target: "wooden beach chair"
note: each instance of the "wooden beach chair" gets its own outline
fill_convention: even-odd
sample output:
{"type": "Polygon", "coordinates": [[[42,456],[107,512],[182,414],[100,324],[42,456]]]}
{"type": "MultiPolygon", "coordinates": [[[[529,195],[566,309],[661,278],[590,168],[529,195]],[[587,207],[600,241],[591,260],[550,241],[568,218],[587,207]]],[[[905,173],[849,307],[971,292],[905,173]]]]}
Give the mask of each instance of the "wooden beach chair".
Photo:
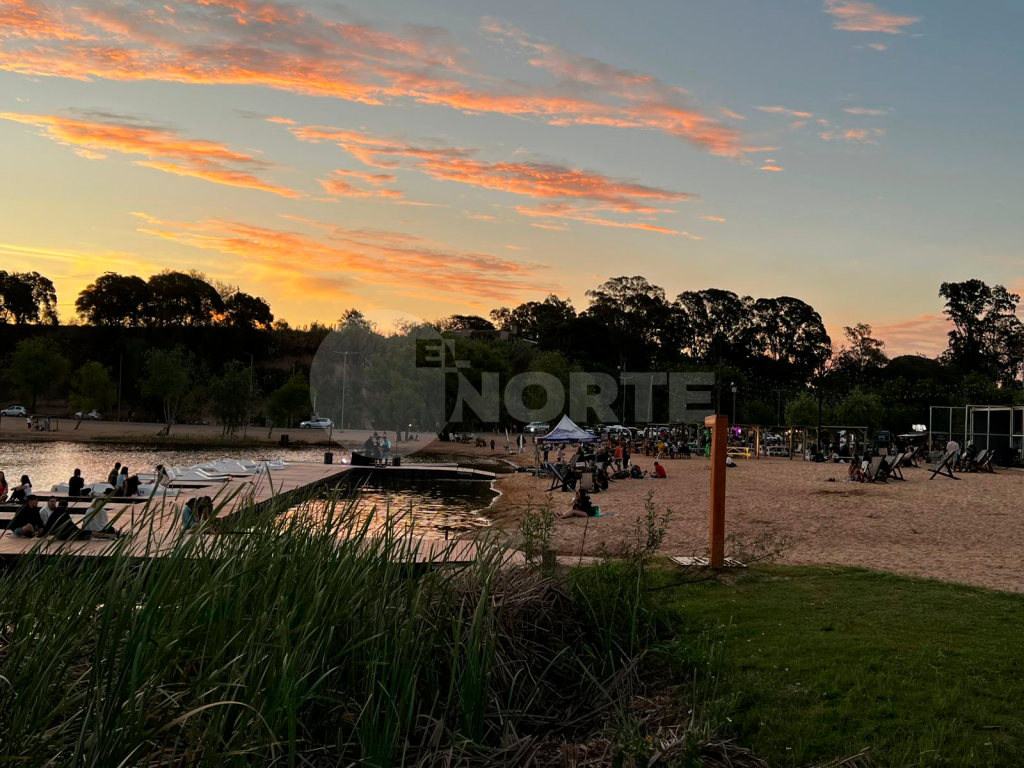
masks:
{"type": "Polygon", "coordinates": [[[906,457],[905,452],[888,457],[884,465],[885,477],[903,481],[905,479],[902,474],[901,469],[906,457]]]}
{"type": "Polygon", "coordinates": [[[867,469],[865,475],[868,482],[886,482],[885,473],[881,470],[885,461],[885,457],[879,456],[875,456],[870,461],[867,469]]]}
{"type": "Polygon", "coordinates": [[[569,491],[569,485],[567,475],[568,467],[554,462],[548,462],[546,466],[547,471],[552,475],[552,483],[548,490],[549,492],[554,490],[569,491]]]}
{"type": "Polygon", "coordinates": [[[979,457],[979,459],[976,463],[976,471],[981,472],[986,472],[994,474],[993,462],[995,457],[995,451],[990,449],[984,457],[979,457]]]}
{"type": "Polygon", "coordinates": [[[955,480],[961,479],[953,475],[952,466],[952,462],[957,453],[947,453],[932,469],[932,474],[929,479],[934,479],[936,475],[943,475],[955,480]]]}

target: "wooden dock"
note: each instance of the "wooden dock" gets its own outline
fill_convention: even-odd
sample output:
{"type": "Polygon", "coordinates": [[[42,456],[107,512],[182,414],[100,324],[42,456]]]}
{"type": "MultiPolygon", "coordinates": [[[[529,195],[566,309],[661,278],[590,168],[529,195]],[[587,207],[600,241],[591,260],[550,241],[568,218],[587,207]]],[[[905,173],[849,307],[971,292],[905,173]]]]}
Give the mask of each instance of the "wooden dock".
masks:
{"type": "MultiPolygon", "coordinates": [[[[236,476],[225,482],[212,483],[204,487],[183,489],[178,497],[159,497],[144,505],[135,500],[128,502],[113,498],[105,505],[112,525],[129,537],[128,550],[132,557],[158,557],[171,550],[182,535],[221,535],[214,532],[207,534],[184,533],[181,526],[181,507],[189,499],[209,496],[213,501],[218,521],[227,519],[240,510],[252,507],[267,508],[274,503],[289,503],[307,498],[319,488],[333,487],[348,479],[421,478],[425,480],[492,480],[494,474],[455,466],[411,465],[399,467],[355,467],[344,464],[330,465],[311,462],[295,462],[284,468],[254,475],[236,476]]],[[[58,552],[63,556],[90,557],[105,557],[119,541],[100,539],[68,542],[47,538],[22,538],[3,528],[0,532],[0,559],[21,557],[37,548],[39,553],[58,552]]],[[[453,542],[417,538],[409,543],[417,563],[465,564],[476,558],[476,546],[471,542],[453,542]]],[[[84,513],[91,503],[91,499],[77,499],[68,503],[73,520],[84,513]]],[[[48,494],[37,494],[44,504],[48,494]]],[[[0,519],[10,520],[11,514],[2,514],[0,519]]]]}

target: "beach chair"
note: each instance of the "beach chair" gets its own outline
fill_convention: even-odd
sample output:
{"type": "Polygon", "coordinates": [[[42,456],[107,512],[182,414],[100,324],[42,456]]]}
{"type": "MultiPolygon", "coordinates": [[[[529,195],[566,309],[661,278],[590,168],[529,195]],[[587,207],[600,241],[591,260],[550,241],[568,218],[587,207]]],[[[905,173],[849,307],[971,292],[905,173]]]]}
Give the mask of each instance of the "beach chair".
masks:
{"type": "Polygon", "coordinates": [[[887,482],[882,468],[885,461],[885,457],[879,456],[875,456],[870,461],[867,469],[865,475],[868,482],[887,482]]]}
{"type": "Polygon", "coordinates": [[[555,462],[549,462],[546,466],[547,471],[552,475],[552,483],[548,490],[549,492],[554,490],[569,491],[569,483],[567,477],[567,472],[568,468],[555,462]]]}
{"type": "Polygon", "coordinates": [[[977,472],[983,472],[994,473],[993,463],[995,456],[995,450],[990,450],[982,457],[980,457],[975,466],[977,472]]]}
{"type": "Polygon", "coordinates": [[[906,457],[905,452],[887,457],[884,467],[886,479],[891,478],[902,481],[906,479],[902,475],[901,469],[906,457]]]}
{"type": "Polygon", "coordinates": [[[944,455],[942,459],[932,468],[932,474],[929,479],[934,479],[936,475],[943,475],[955,480],[960,480],[953,474],[952,467],[952,463],[956,455],[955,451],[944,455]]]}

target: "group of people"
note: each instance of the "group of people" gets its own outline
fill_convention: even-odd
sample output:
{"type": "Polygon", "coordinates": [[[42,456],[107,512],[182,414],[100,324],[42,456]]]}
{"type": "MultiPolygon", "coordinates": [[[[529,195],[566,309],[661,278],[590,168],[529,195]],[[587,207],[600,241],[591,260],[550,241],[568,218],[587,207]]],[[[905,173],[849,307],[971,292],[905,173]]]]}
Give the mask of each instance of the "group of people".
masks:
{"type": "Polygon", "coordinates": [[[390,458],[392,444],[386,433],[379,435],[375,430],[373,435],[366,440],[363,445],[363,451],[365,456],[387,463],[390,458]]]}
{"type": "Polygon", "coordinates": [[[22,475],[19,482],[12,488],[3,471],[0,471],[0,503],[25,503],[32,494],[33,490],[31,481],[28,475],[22,475]]]}
{"type": "Polygon", "coordinates": [[[204,523],[212,518],[214,514],[214,503],[210,496],[190,498],[182,507],[181,512],[182,526],[185,531],[191,530],[202,523],[204,523]]]}
{"type": "Polygon", "coordinates": [[[40,505],[40,498],[32,493],[17,511],[7,527],[15,537],[28,538],[51,536],[61,540],[99,538],[116,538],[118,533],[111,525],[105,506],[105,499],[95,499],[84,514],[81,526],[77,525],[71,518],[67,499],[59,501],[52,495],[44,505],[40,505]]]}

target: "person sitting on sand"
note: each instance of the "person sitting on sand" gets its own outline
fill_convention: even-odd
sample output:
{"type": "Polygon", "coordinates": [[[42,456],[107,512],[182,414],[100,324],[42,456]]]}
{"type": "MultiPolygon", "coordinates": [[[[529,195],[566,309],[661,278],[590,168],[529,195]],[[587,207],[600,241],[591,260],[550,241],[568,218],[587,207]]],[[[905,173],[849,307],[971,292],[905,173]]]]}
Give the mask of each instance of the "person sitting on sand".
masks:
{"type": "Polygon", "coordinates": [[[581,517],[591,517],[596,515],[596,509],[586,491],[581,488],[576,491],[571,509],[558,514],[558,518],[581,517]]]}
{"type": "Polygon", "coordinates": [[[857,454],[853,454],[851,460],[847,478],[847,482],[864,482],[866,478],[866,468],[867,462],[861,462],[857,454]]]}
{"type": "Polygon", "coordinates": [[[642,479],[646,476],[646,472],[640,469],[639,465],[634,464],[631,468],[629,475],[631,479],[642,479]]]}
{"type": "Polygon", "coordinates": [[[75,468],[73,475],[68,482],[68,495],[71,497],[78,497],[82,495],[82,490],[84,486],[84,479],[82,478],[81,469],[75,468]]]}
{"type": "Polygon", "coordinates": [[[667,475],[666,471],[663,465],[656,461],[654,464],[653,470],[650,476],[655,479],[666,479],[667,475]]]}
{"type": "Polygon", "coordinates": [[[29,538],[41,534],[43,523],[40,512],[38,498],[33,495],[28,497],[22,507],[17,512],[7,527],[12,530],[15,537],[24,537],[29,538]]]}

